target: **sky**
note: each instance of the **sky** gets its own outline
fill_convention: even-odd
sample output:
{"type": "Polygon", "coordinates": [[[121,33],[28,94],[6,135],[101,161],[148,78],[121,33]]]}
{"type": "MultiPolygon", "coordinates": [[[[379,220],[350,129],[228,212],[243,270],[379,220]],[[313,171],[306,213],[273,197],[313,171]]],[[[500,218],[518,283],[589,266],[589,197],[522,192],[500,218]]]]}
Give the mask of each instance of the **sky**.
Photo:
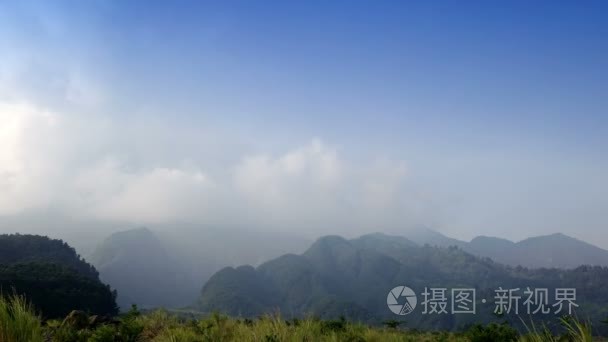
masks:
{"type": "Polygon", "coordinates": [[[373,231],[398,232],[413,226],[425,226],[464,240],[482,234],[520,240],[530,236],[561,232],[608,248],[608,22],[608,4],[604,1],[179,1],[0,1],[0,230],[29,230],[28,219],[45,217],[50,227],[54,220],[81,220],[80,230],[119,229],[142,225],[170,227],[184,222],[217,227],[236,227],[315,234],[336,233],[350,236],[373,231]]]}

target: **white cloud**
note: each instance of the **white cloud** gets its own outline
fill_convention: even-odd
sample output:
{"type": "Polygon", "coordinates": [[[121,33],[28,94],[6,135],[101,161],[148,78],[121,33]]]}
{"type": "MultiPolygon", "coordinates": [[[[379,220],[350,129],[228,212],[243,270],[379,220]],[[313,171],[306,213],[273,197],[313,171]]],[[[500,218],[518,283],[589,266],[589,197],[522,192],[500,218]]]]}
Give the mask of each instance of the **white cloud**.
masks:
{"type": "Polygon", "coordinates": [[[254,204],[260,204],[264,206],[279,207],[292,202],[300,202],[308,199],[303,196],[306,191],[312,196],[319,197],[333,191],[335,187],[340,180],[342,163],[339,159],[335,150],[327,147],[318,139],[313,139],[311,143],[303,147],[295,149],[282,156],[276,158],[266,155],[255,155],[245,157],[236,167],[234,173],[234,181],[238,191],[244,195],[254,204]]]}
{"type": "Polygon", "coordinates": [[[45,177],[53,173],[53,165],[49,163],[44,150],[36,154],[28,153],[35,141],[39,140],[45,144],[40,145],[40,149],[51,149],[52,145],[47,145],[47,138],[53,134],[57,124],[57,117],[49,112],[24,103],[0,103],[0,214],[10,214],[31,207],[36,207],[47,201],[51,195],[45,177]]]}
{"type": "MultiPolygon", "coordinates": [[[[169,133],[157,127],[152,131],[138,132],[131,127],[146,127],[142,124],[125,125],[122,121],[94,116],[59,114],[23,103],[0,103],[0,189],[0,214],[8,215],[30,210],[51,210],[72,216],[104,220],[117,220],[144,224],[177,221],[226,223],[242,225],[271,226],[276,229],[293,227],[362,224],[368,221],[364,216],[382,210],[382,216],[391,217],[386,208],[389,203],[401,203],[396,199],[404,194],[398,188],[406,173],[403,162],[380,161],[356,164],[340,156],[337,149],[316,138],[302,146],[288,149],[282,154],[274,156],[266,153],[241,154],[236,163],[224,163],[219,167],[206,156],[198,156],[196,151],[210,148],[205,140],[191,150],[182,150],[186,140],[190,146],[195,138],[186,134],[173,135],[172,141],[166,138],[169,133]],[[145,145],[130,142],[145,139],[145,145]],[[181,156],[174,159],[169,154],[181,156]]],[[[188,132],[172,126],[166,126],[165,130],[188,132]]]]}
{"type": "Polygon", "coordinates": [[[403,188],[406,174],[404,162],[386,159],[368,160],[358,163],[340,156],[337,150],[318,139],[313,139],[310,143],[275,157],[267,155],[257,155],[245,157],[235,168],[234,177],[235,186],[240,196],[247,201],[248,211],[253,219],[263,225],[284,226],[306,229],[338,229],[361,230],[380,228],[408,221],[410,210],[406,207],[410,201],[404,198],[410,195],[403,188]]]}
{"type": "Polygon", "coordinates": [[[136,173],[124,173],[114,169],[93,170],[93,175],[98,172],[107,175],[106,184],[99,186],[95,178],[87,178],[92,175],[83,175],[77,187],[81,190],[85,190],[95,198],[88,209],[92,217],[100,219],[106,219],[136,222],[161,222],[200,219],[199,214],[205,211],[208,196],[207,192],[212,186],[206,176],[200,171],[190,171],[171,168],[155,168],[148,171],[136,173]],[[115,189],[115,191],[108,191],[108,189],[115,189]]]}

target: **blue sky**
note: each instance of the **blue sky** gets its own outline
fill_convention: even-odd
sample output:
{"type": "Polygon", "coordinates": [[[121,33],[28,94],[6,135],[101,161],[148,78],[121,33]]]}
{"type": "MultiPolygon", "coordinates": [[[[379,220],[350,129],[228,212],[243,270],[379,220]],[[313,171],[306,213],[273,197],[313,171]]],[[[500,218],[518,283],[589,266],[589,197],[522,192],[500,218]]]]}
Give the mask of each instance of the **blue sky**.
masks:
{"type": "Polygon", "coordinates": [[[409,2],[393,1],[0,1],[0,110],[6,129],[0,132],[0,183],[6,190],[0,201],[0,216],[22,215],[39,210],[147,225],[181,219],[210,224],[250,224],[262,228],[325,231],[330,227],[340,234],[378,230],[397,231],[405,226],[423,224],[463,239],[482,234],[516,238],[559,231],[608,246],[606,229],[608,156],[608,3],[601,1],[468,1],[409,2]],[[234,212],[243,212],[243,222],[232,222],[234,212]],[[91,184],[102,173],[107,184],[91,184]]]}

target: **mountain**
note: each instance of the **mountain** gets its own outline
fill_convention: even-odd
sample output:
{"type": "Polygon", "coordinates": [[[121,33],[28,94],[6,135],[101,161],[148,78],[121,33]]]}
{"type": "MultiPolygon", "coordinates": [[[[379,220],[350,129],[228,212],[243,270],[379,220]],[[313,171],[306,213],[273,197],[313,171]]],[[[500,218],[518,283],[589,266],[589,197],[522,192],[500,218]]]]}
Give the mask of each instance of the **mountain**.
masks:
{"type": "Polygon", "coordinates": [[[64,316],[72,310],[81,310],[97,314],[115,314],[117,310],[115,299],[116,293],[100,281],[96,269],[79,256],[71,246],[60,240],[49,239],[43,236],[14,234],[16,235],[0,235],[0,287],[5,295],[14,292],[20,295],[24,295],[45,318],[56,318],[64,316]]]}
{"type": "MultiPolygon", "coordinates": [[[[421,246],[405,238],[380,234],[369,234],[350,240],[337,236],[327,236],[319,239],[300,255],[287,254],[267,262],[255,268],[251,266],[227,267],[214,274],[204,286],[196,306],[199,310],[207,312],[218,311],[237,316],[252,317],[279,311],[286,317],[302,317],[310,314],[324,318],[336,318],[342,315],[352,319],[375,323],[388,319],[398,318],[387,308],[387,294],[398,285],[406,285],[418,293],[418,302],[422,301],[421,295],[426,287],[447,288],[476,288],[478,315],[423,315],[419,309],[406,317],[409,326],[428,329],[459,329],[475,321],[488,322],[498,319],[492,314],[495,308],[491,303],[482,303],[481,299],[493,300],[497,288],[545,288],[553,290],[557,287],[577,288],[581,314],[594,320],[605,318],[598,304],[608,301],[608,289],[602,285],[608,282],[608,268],[583,266],[573,270],[545,269],[535,270],[505,266],[486,258],[480,258],[455,247],[421,246]]],[[[505,319],[521,325],[518,317],[507,315],[505,319]]]]}
{"type": "Polygon", "coordinates": [[[420,245],[426,245],[443,247],[456,246],[472,254],[483,257],[488,257],[497,262],[508,265],[535,268],[573,268],[583,265],[589,265],[608,266],[608,251],[580,240],[559,233],[550,235],[533,237],[517,242],[513,242],[506,239],[484,236],[479,236],[467,242],[451,238],[430,229],[422,228],[408,231],[403,235],[420,245]]]}
{"type": "Polygon", "coordinates": [[[308,241],[284,234],[257,232],[234,229],[215,229],[207,227],[192,226],[154,231],[146,228],[134,229],[112,234],[101,243],[91,256],[92,261],[99,271],[102,279],[118,290],[118,303],[123,308],[128,308],[133,303],[145,308],[156,307],[182,307],[190,304],[199,296],[201,285],[213,274],[224,267],[248,263],[257,265],[290,251],[303,251],[308,241]]]}
{"type": "Polygon", "coordinates": [[[174,259],[170,256],[165,247],[153,232],[146,228],[140,228],[112,234],[97,248],[90,259],[100,272],[101,279],[118,290],[118,303],[121,308],[128,308],[132,304],[137,304],[142,307],[169,306],[187,302],[188,295],[183,293],[183,283],[190,283],[190,279],[186,279],[174,259]]]}

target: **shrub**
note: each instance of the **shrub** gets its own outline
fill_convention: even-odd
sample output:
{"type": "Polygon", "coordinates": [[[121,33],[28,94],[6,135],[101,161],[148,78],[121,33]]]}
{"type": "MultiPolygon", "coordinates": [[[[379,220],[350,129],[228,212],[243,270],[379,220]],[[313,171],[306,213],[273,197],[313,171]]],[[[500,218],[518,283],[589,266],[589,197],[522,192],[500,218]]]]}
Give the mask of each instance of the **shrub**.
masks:
{"type": "Polygon", "coordinates": [[[560,319],[561,324],[565,327],[568,334],[572,340],[577,341],[583,342],[592,341],[593,339],[591,330],[590,325],[579,321],[571,317],[564,317],[560,319]]]}

